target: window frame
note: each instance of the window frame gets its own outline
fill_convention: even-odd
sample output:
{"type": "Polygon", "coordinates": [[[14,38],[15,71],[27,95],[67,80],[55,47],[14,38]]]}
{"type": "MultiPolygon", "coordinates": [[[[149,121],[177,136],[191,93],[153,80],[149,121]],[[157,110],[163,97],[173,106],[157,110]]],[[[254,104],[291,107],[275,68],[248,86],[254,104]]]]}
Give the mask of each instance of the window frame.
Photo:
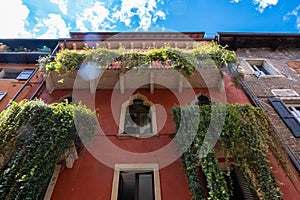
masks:
{"type": "Polygon", "coordinates": [[[285,105],[289,110],[292,114],[299,122],[300,124],[300,109],[299,110],[294,107],[296,107],[300,108],[300,102],[300,98],[296,99],[296,100],[292,98],[293,99],[287,98],[289,99],[283,99],[283,102],[285,105]],[[295,110],[299,113],[295,113],[291,110],[295,110]]]}
{"type": "Polygon", "coordinates": [[[267,78],[274,77],[283,77],[279,71],[267,60],[269,59],[259,58],[255,58],[251,59],[245,58],[247,59],[243,59],[244,63],[246,66],[249,75],[250,74],[254,74],[258,77],[263,77],[267,78]],[[265,74],[263,71],[258,69],[258,67],[263,67],[265,71],[266,71],[270,74],[265,74]],[[252,66],[255,65],[258,70],[258,71],[252,66]],[[261,72],[263,73],[258,73],[261,72]]]}
{"type": "Polygon", "coordinates": [[[268,99],[270,103],[279,116],[283,121],[292,133],[296,138],[300,138],[300,123],[299,119],[295,117],[288,107],[290,105],[299,105],[300,107],[300,98],[298,97],[291,98],[291,97],[274,97],[268,99]]]}
{"type": "Polygon", "coordinates": [[[119,180],[121,171],[153,171],[154,185],[154,199],[157,200],[161,200],[161,191],[160,182],[159,167],[157,163],[141,163],[139,164],[115,164],[114,169],[113,179],[111,195],[111,200],[117,200],[118,198],[119,180]]]}
{"type": "Polygon", "coordinates": [[[117,136],[120,137],[124,138],[125,137],[129,137],[146,138],[155,136],[158,134],[157,130],[157,126],[156,113],[155,105],[147,99],[147,97],[139,93],[136,94],[131,96],[130,95],[130,99],[126,101],[122,104],[121,109],[119,125],[119,130],[117,136]],[[136,100],[134,99],[139,99],[143,101],[143,104],[148,106],[150,107],[149,112],[151,116],[151,126],[152,130],[151,133],[147,133],[145,134],[141,133],[133,134],[126,134],[124,133],[125,127],[125,121],[127,112],[127,108],[128,106],[133,104],[133,100],[136,100]]]}
{"type": "Polygon", "coordinates": [[[34,73],[35,69],[23,69],[15,79],[18,80],[25,81],[29,79],[33,73],[34,73]],[[26,77],[23,77],[24,76],[26,77]]]}
{"type": "Polygon", "coordinates": [[[9,91],[0,91],[0,101],[4,99],[8,92],[9,91]]]}
{"type": "Polygon", "coordinates": [[[10,80],[24,81],[28,80],[31,77],[35,70],[34,68],[27,68],[23,69],[19,68],[1,68],[0,75],[0,79],[3,80],[7,80],[12,81],[10,80]],[[7,73],[13,73],[18,74],[13,77],[15,78],[3,78],[5,77],[7,73]],[[27,75],[26,78],[21,77],[25,75],[25,74],[27,75]]]}

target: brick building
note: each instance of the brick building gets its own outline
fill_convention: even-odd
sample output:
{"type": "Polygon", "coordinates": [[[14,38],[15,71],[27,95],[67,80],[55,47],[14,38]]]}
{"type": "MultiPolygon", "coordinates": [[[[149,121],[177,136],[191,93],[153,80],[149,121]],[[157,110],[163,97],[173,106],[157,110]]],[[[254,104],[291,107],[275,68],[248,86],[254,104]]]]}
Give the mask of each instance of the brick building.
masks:
{"type": "Polygon", "coordinates": [[[236,70],[239,74],[242,85],[247,93],[256,105],[262,107],[270,119],[276,131],[276,135],[282,143],[285,149],[298,171],[300,171],[300,143],[299,139],[300,135],[300,117],[299,113],[300,107],[300,87],[299,58],[300,49],[299,51],[300,34],[273,34],[219,33],[218,37],[221,44],[228,44],[235,50],[239,60],[239,64],[236,70]]]}

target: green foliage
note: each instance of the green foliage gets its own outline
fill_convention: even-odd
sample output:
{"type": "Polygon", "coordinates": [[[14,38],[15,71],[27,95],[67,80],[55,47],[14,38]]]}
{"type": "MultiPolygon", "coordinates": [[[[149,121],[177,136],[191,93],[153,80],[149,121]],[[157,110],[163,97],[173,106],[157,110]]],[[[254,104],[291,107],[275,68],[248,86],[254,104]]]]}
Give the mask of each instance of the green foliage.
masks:
{"type": "Polygon", "coordinates": [[[195,172],[201,167],[207,181],[207,186],[209,194],[209,198],[214,199],[229,199],[232,193],[231,188],[225,181],[225,173],[220,170],[214,152],[211,151],[204,157],[200,155],[200,149],[205,145],[209,148],[209,144],[203,144],[204,137],[207,135],[209,125],[211,120],[215,120],[211,115],[211,110],[214,109],[214,115],[226,115],[224,125],[219,139],[224,146],[229,150],[235,161],[235,163],[244,173],[245,178],[248,180],[249,187],[256,189],[258,196],[262,199],[282,199],[281,194],[268,164],[267,158],[265,154],[266,148],[266,136],[270,134],[270,125],[262,110],[248,105],[226,105],[226,109],[221,109],[225,106],[217,103],[210,106],[200,106],[195,110],[196,106],[180,107],[174,107],[172,110],[173,119],[176,125],[177,132],[176,136],[182,133],[181,128],[187,133],[184,135],[176,138],[178,147],[182,152],[182,146],[188,143],[190,139],[190,134],[191,130],[195,130],[193,123],[185,123],[190,116],[195,116],[195,112],[199,112],[198,131],[194,135],[193,141],[182,157],[183,162],[187,173],[191,192],[195,198],[198,194],[198,184],[195,183],[195,172]]]}
{"type": "Polygon", "coordinates": [[[157,49],[150,49],[147,53],[146,55],[150,61],[160,61],[163,65],[171,64],[171,67],[174,68],[178,69],[183,72],[184,72],[189,76],[193,74],[195,70],[197,65],[197,61],[195,57],[190,53],[176,48],[172,48],[167,46],[157,49]]]}
{"type": "Polygon", "coordinates": [[[207,182],[207,187],[209,190],[209,199],[218,200],[229,200],[230,198],[230,192],[225,179],[225,173],[219,168],[217,159],[214,152],[209,152],[205,157],[201,158],[201,168],[203,172],[205,175],[207,182]]]}
{"type": "Polygon", "coordinates": [[[47,64],[46,66],[46,70],[52,71],[53,70],[57,72],[63,73],[69,71],[78,70],[83,61],[86,57],[87,56],[85,52],[81,52],[74,50],[72,50],[66,49],[59,52],[54,59],[54,61],[47,64]]]}
{"type": "Polygon", "coordinates": [[[229,62],[230,63],[235,63],[237,60],[235,52],[227,49],[228,46],[223,46],[215,42],[213,40],[211,45],[208,45],[204,43],[200,44],[193,49],[192,52],[196,57],[200,58],[201,62],[204,66],[208,66],[214,64],[218,66],[218,67],[227,66],[229,62]]]}
{"type": "Polygon", "coordinates": [[[131,69],[136,67],[137,68],[143,68],[147,67],[145,65],[149,63],[147,56],[143,53],[135,51],[131,52],[125,52],[116,59],[116,61],[118,61],[123,69],[131,69]]]}
{"type": "Polygon", "coordinates": [[[199,169],[197,165],[195,165],[195,161],[194,158],[189,151],[191,151],[191,149],[188,149],[182,156],[183,163],[184,165],[188,180],[189,188],[191,192],[193,200],[205,200],[206,198],[205,193],[203,188],[199,182],[199,169]]]}
{"type": "Polygon", "coordinates": [[[191,51],[183,50],[176,48],[172,48],[168,46],[150,49],[146,52],[132,51],[127,51],[123,49],[116,50],[112,50],[104,48],[87,49],[80,51],[64,49],[58,52],[53,62],[49,62],[46,66],[46,71],[54,71],[62,73],[72,70],[78,69],[83,62],[93,62],[97,63],[99,68],[105,69],[114,62],[119,62],[122,69],[140,68],[144,68],[150,65],[154,61],[160,62],[163,65],[177,69],[189,76],[192,75],[197,67],[203,68],[212,67],[222,67],[231,62],[236,62],[236,57],[235,53],[216,43],[212,42],[213,43],[204,43],[196,47],[191,51]]]}
{"type": "Polygon", "coordinates": [[[110,50],[106,48],[98,48],[94,49],[90,49],[86,50],[86,58],[85,62],[92,62],[97,63],[98,67],[102,69],[104,69],[113,62],[120,56],[120,53],[117,51],[110,50]]]}
{"type": "Polygon", "coordinates": [[[90,136],[94,134],[95,128],[95,120],[93,117],[93,112],[82,106],[62,103],[47,105],[43,102],[39,101],[23,101],[20,103],[14,103],[6,110],[1,113],[0,118],[0,144],[1,154],[5,154],[5,162],[0,171],[0,199],[6,200],[13,199],[41,199],[50,179],[55,165],[59,160],[61,155],[69,146],[76,136],[76,130],[74,120],[75,113],[80,113],[85,116],[80,118],[82,127],[84,123],[90,127],[85,129],[86,134],[90,136]]]}

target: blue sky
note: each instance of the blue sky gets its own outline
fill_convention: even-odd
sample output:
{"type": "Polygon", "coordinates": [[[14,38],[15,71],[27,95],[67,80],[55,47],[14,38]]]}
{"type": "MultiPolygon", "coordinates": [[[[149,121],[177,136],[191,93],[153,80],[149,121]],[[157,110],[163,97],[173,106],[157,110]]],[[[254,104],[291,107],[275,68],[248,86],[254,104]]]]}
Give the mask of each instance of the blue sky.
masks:
{"type": "Polygon", "coordinates": [[[178,32],[191,31],[202,31],[206,32],[208,36],[212,36],[217,32],[268,32],[299,33],[300,29],[300,1],[294,0],[12,0],[6,1],[2,0],[1,4],[0,21],[0,38],[60,38],[69,37],[69,31],[150,31],[174,31],[178,32]]]}

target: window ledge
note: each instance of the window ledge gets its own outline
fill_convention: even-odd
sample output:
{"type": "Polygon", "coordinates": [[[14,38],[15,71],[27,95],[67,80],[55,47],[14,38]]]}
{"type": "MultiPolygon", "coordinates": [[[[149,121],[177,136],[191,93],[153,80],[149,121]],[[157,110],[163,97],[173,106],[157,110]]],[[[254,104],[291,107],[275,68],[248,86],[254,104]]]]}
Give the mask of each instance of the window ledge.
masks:
{"type": "Polygon", "coordinates": [[[130,139],[135,138],[140,139],[138,138],[144,139],[149,138],[158,137],[158,133],[154,133],[142,134],[130,134],[118,133],[117,136],[120,139],[130,139]]]}
{"type": "Polygon", "coordinates": [[[255,73],[254,74],[255,76],[259,78],[281,78],[285,76],[283,75],[259,75],[255,73]]]}

